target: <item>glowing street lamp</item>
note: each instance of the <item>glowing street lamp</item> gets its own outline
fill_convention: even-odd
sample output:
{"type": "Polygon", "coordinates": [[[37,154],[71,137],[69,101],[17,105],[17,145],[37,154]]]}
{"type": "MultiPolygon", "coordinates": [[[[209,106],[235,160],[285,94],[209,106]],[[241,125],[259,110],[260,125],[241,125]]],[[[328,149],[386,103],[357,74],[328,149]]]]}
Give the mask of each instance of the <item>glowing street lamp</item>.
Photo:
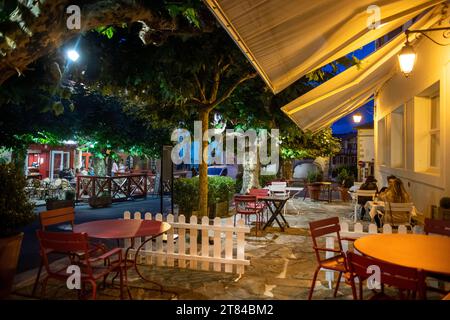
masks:
{"type": "Polygon", "coordinates": [[[75,62],[79,59],[80,55],[79,54],[76,50],[72,49],[67,51],[67,56],[71,61],[75,62]]]}
{"type": "Polygon", "coordinates": [[[360,123],[362,119],[362,115],[359,113],[357,113],[353,115],[353,119],[354,123],[360,123]]]}
{"type": "Polygon", "coordinates": [[[407,78],[410,73],[411,73],[414,67],[415,62],[416,58],[416,54],[414,50],[407,40],[404,47],[403,47],[398,55],[398,58],[401,71],[407,78]]]}

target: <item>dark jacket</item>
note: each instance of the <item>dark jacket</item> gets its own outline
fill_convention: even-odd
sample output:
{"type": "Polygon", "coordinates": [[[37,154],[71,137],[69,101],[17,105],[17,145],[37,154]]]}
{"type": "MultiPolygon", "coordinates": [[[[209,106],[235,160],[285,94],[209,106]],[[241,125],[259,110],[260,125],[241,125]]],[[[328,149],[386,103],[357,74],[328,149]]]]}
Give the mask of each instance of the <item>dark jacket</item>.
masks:
{"type": "MultiPolygon", "coordinates": [[[[360,190],[376,190],[378,193],[378,187],[375,181],[369,181],[371,182],[366,182],[361,185],[359,189],[360,190]]],[[[358,197],[358,204],[365,205],[365,204],[367,201],[371,201],[373,199],[370,197],[358,197]]]]}

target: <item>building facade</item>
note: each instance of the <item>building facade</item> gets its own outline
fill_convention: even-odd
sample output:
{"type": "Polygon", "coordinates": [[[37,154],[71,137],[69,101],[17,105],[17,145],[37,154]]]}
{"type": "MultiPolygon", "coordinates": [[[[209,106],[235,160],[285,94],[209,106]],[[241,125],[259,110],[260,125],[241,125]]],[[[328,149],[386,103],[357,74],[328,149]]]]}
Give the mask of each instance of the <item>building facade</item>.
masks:
{"type": "MultiPolygon", "coordinates": [[[[423,36],[414,46],[417,56],[413,72],[406,78],[398,68],[394,75],[381,88],[375,97],[375,168],[376,178],[386,184],[386,176],[394,175],[402,179],[407,190],[411,196],[417,209],[426,216],[431,217],[431,205],[438,205],[441,197],[450,195],[450,130],[447,125],[450,121],[450,46],[439,46],[423,36]]],[[[438,39],[442,36],[442,31],[428,34],[438,39]]]]}

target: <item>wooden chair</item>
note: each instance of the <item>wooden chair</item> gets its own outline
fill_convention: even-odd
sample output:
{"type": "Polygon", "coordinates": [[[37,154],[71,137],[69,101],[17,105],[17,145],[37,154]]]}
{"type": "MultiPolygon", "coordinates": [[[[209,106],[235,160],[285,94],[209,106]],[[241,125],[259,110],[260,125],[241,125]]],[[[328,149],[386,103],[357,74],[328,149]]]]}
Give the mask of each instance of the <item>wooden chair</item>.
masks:
{"type": "Polygon", "coordinates": [[[351,278],[350,282],[351,282],[353,297],[357,297],[356,291],[355,278],[358,278],[359,282],[359,299],[363,301],[363,289],[362,291],[363,282],[367,280],[372,274],[367,272],[371,266],[379,267],[380,273],[380,278],[381,292],[377,292],[368,299],[370,300],[381,299],[393,299],[393,297],[389,296],[384,293],[384,286],[387,285],[399,289],[399,295],[400,299],[417,297],[424,298],[423,278],[423,274],[416,269],[401,266],[384,262],[370,257],[358,255],[352,252],[347,252],[347,259],[351,278]],[[406,291],[406,296],[404,293],[406,291]]]}
{"type": "Polygon", "coordinates": [[[236,223],[236,214],[240,214],[245,217],[246,224],[249,224],[249,216],[254,215],[256,216],[256,224],[255,229],[256,236],[258,231],[259,225],[261,221],[262,208],[257,206],[257,197],[254,195],[236,195],[234,198],[236,213],[234,217],[234,226],[236,223]]]}
{"type": "MultiPolygon", "coordinates": [[[[72,207],[67,207],[53,210],[45,211],[39,213],[39,218],[42,231],[47,231],[48,227],[65,224],[69,224],[71,228],[63,230],[72,232],[75,218],[75,209],[72,207]]],[[[43,265],[43,261],[42,256],[40,263],[37,276],[32,290],[32,294],[34,297],[37,287],[42,271],[43,265]]],[[[106,252],[106,247],[101,244],[90,244],[90,253],[92,254],[98,251],[106,252]]],[[[59,252],[48,252],[48,254],[57,253],[59,252]]],[[[79,252],[78,256],[83,256],[79,252]]]]}
{"type": "Polygon", "coordinates": [[[358,214],[357,216],[359,205],[360,207],[359,201],[359,197],[371,198],[373,201],[377,193],[377,190],[361,190],[357,189],[355,193],[353,198],[354,204],[354,214],[353,212],[354,218],[354,222],[356,223],[358,219],[358,214]]]}
{"type": "Polygon", "coordinates": [[[424,231],[426,235],[431,234],[435,234],[447,236],[450,236],[450,221],[425,218],[425,220],[424,231]]]}
{"type": "Polygon", "coordinates": [[[37,235],[40,245],[40,249],[41,255],[47,274],[43,281],[41,296],[44,297],[48,280],[52,278],[57,280],[66,282],[71,273],[67,273],[67,268],[74,264],[72,257],[82,252],[83,259],[75,263],[80,267],[81,275],[80,273],[81,289],[83,290],[86,283],[90,283],[92,288],[92,298],[96,299],[97,284],[95,283],[101,278],[104,282],[107,276],[112,272],[117,272],[120,277],[120,297],[123,298],[123,284],[124,276],[127,284],[126,272],[122,263],[122,248],[115,248],[97,257],[91,257],[87,233],[74,233],[48,232],[37,229],[37,235]],[[69,263],[54,269],[50,265],[48,254],[51,252],[56,252],[67,255],[70,258],[69,263]],[[117,259],[112,262],[110,258],[117,255],[117,259]]]}
{"type": "Polygon", "coordinates": [[[315,270],[312,283],[309,294],[308,300],[311,300],[313,293],[318,273],[321,269],[325,269],[339,272],[336,285],[334,292],[334,297],[336,297],[342,275],[343,274],[346,279],[349,279],[349,273],[345,254],[343,250],[341,240],[348,240],[352,241],[355,239],[341,238],[340,233],[339,217],[333,217],[317,221],[310,222],[310,231],[313,243],[313,248],[315,252],[318,264],[317,268],[315,270]],[[339,247],[335,249],[320,247],[318,243],[317,238],[325,236],[326,235],[335,236],[339,247]],[[323,259],[321,256],[322,252],[331,252],[336,254],[332,257],[323,259]]]}
{"type": "MultiPolygon", "coordinates": [[[[450,236],[450,221],[425,218],[424,231],[426,235],[433,234],[446,236],[450,236]]],[[[427,277],[431,277],[438,281],[438,288],[431,286],[427,286],[427,290],[444,294],[449,294],[445,289],[444,282],[450,282],[450,276],[439,274],[431,273],[427,273],[427,277]]]]}
{"type": "Polygon", "coordinates": [[[401,225],[406,225],[411,227],[411,219],[414,208],[413,203],[403,203],[385,202],[384,213],[378,211],[378,213],[382,218],[381,220],[383,225],[388,224],[395,227],[401,225]]]}

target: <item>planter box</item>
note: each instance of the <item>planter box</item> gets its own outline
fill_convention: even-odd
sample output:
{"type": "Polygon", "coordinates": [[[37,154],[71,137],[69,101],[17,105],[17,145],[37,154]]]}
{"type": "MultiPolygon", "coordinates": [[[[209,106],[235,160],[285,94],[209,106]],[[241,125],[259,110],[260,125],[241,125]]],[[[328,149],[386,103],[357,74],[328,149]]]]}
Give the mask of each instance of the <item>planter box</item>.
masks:
{"type": "Polygon", "coordinates": [[[49,210],[59,209],[61,208],[74,207],[75,205],[75,204],[74,200],[52,200],[48,199],[50,200],[46,200],[46,209],[49,210]]]}
{"type": "Polygon", "coordinates": [[[88,202],[91,207],[94,208],[100,208],[107,207],[112,204],[112,197],[110,196],[104,196],[100,197],[90,197],[88,202]]]}
{"type": "Polygon", "coordinates": [[[318,201],[320,197],[321,189],[321,184],[319,183],[317,184],[313,183],[312,183],[307,185],[309,195],[310,195],[311,200],[318,201]]]}
{"type": "Polygon", "coordinates": [[[0,300],[2,300],[8,297],[11,291],[13,284],[14,278],[16,271],[23,237],[23,233],[13,236],[5,238],[0,238],[0,300]]]}
{"type": "Polygon", "coordinates": [[[340,186],[339,188],[341,200],[344,202],[349,201],[350,199],[350,194],[348,192],[349,188],[344,187],[340,186]]]}
{"type": "Polygon", "coordinates": [[[229,205],[228,201],[224,201],[215,204],[209,207],[209,217],[210,219],[214,219],[216,217],[228,217],[229,215],[229,205]]]}

